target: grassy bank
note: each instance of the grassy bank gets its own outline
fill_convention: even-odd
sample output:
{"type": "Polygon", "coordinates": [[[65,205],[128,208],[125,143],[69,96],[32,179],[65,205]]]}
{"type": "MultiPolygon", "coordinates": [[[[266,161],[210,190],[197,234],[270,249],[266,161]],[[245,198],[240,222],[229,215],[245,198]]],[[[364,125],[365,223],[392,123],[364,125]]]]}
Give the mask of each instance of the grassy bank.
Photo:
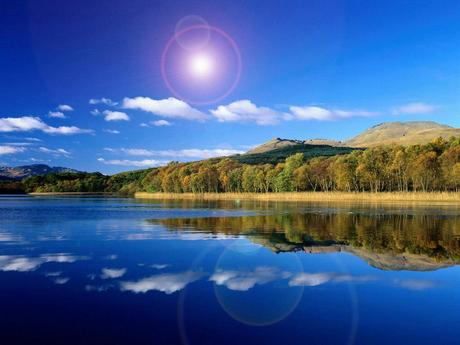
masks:
{"type": "Polygon", "coordinates": [[[334,202],[346,201],[369,202],[460,202],[460,193],[454,192],[383,192],[379,193],[359,192],[296,192],[274,193],[205,193],[201,194],[185,193],[155,193],[137,192],[134,197],[142,199],[182,199],[213,200],[251,200],[274,201],[312,201],[319,202],[323,201],[334,202]]]}

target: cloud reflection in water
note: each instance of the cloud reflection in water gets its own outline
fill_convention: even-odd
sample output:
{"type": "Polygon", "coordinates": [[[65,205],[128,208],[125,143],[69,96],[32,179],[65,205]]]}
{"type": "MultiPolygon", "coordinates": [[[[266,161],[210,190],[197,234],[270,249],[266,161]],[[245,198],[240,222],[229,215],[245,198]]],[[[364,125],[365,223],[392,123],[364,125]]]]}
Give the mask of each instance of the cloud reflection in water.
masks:
{"type": "Polygon", "coordinates": [[[123,291],[130,291],[136,293],[145,293],[152,290],[160,291],[169,294],[182,290],[189,284],[203,277],[204,273],[192,271],[186,271],[179,273],[168,273],[151,276],[137,281],[126,281],[120,283],[120,289],[123,291]]]}

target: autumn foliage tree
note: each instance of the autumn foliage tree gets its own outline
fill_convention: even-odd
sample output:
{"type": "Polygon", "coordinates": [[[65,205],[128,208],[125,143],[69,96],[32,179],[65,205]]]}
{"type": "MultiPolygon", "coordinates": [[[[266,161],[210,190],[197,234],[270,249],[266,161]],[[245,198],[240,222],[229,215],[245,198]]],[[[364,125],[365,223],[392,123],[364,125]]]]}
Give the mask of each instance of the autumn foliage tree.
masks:
{"type": "Polygon", "coordinates": [[[101,191],[131,193],[138,191],[175,193],[220,193],[231,192],[236,193],[247,192],[252,193],[313,191],[380,192],[403,191],[460,191],[460,138],[445,140],[440,138],[426,145],[398,146],[384,146],[354,151],[350,153],[333,156],[306,159],[303,153],[298,153],[286,158],[284,162],[275,164],[245,164],[231,158],[216,158],[188,163],[172,162],[162,167],[129,172],[108,176],[96,173],[51,174],[43,176],[38,176],[24,180],[21,187],[26,191],[44,191],[55,192],[78,191],[90,192],[101,191]]]}

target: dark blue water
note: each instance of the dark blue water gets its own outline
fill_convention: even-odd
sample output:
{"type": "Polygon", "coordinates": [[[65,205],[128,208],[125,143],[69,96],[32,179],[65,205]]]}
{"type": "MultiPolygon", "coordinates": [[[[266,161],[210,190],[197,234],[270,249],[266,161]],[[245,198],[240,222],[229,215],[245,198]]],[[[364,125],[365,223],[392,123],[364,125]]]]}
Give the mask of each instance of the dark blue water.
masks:
{"type": "Polygon", "coordinates": [[[236,202],[170,202],[109,198],[65,198],[1,197],[0,205],[0,344],[366,344],[458,344],[460,317],[460,210],[454,207],[324,205],[236,202]]]}

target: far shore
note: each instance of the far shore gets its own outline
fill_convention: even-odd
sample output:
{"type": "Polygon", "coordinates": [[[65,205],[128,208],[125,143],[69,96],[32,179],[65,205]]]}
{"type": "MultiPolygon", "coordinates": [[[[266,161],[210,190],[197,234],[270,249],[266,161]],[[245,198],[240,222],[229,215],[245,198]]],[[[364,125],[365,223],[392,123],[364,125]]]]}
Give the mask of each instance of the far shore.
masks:
{"type": "Polygon", "coordinates": [[[454,203],[460,203],[460,192],[381,192],[377,193],[365,192],[293,192],[271,193],[175,193],[158,193],[136,192],[134,198],[145,199],[176,199],[199,200],[249,200],[272,201],[292,201],[337,202],[416,202],[439,203],[445,202],[454,203]]]}
{"type": "Polygon", "coordinates": [[[78,195],[90,196],[94,195],[95,196],[109,196],[114,194],[115,193],[107,192],[30,192],[32,193],[27,193],[27,195],[38,196],[67,196],[65,195],[74,196],[80,196],[78,195]]]}

